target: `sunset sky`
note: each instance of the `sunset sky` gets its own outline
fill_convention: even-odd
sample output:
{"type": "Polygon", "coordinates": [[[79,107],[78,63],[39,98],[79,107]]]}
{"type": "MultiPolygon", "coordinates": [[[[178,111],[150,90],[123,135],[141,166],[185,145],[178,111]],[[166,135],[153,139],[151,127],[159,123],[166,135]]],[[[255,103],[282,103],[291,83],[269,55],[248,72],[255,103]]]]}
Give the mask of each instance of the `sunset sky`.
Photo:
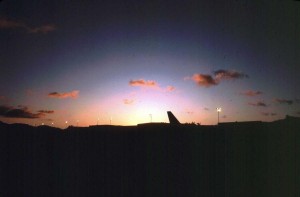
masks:
{"type": "Polygon", "coordinates": [[[192,122],[208,125],[217,123],[217,107],[221,107],[220,122],[263,120],[271,121],[283,118],[287,115],[300,117],[300,1],[226,1],[222,2],[210,1],[85,1],[64,1],[60,0],[48,1],[1,0],[0,8],[0,121],[11,123],[27,123],[31,125],[52,125],[63,128],[69,125],[85,126],[99,124],[134,125],[151,121],[156,122],[168,122],[167,111],[171,110],[181,123],[192,122]]]}

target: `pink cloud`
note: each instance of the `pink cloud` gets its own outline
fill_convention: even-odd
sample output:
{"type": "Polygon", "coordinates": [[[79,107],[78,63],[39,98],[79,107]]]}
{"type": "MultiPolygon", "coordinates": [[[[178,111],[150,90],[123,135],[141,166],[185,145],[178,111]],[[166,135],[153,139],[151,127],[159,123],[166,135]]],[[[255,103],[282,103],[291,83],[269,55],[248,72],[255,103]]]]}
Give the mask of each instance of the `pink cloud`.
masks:
{"type": "Polygon", "coordinates": [[[2,29],[17,28],[21,27],[25,27],[25,24],[24,24],[20,22],[9,20],[5,19],[1,18],[3,19],[0,19],[0,28],[2,29]]]}
{"type": "Polygon", "coordinates": [[[130,80],[129,83],[130,86],[134,86],[147,87],[158,87],[158,86],[157,82],[156,82],[152,80],[145,81],[144,79],[140,79],[138,80],[130,80]]]}
{"type": "Polygon", "coordinates": [[[136,80],[130,80],[129,83],[130,86],[133,86],[145,88],[152,88],[159,91],[166,92],[171,92],[175,91],[176,88],[175,87],[170,85],[166,87],[165,88],[160,86],[157,82],[153,80],[149,80],[147,81],[143,79],[140,79],[136,80]]]}
{"type": "Polygon", "coordinates": [[[134,99],[124,99],[123,102],[124,104],[129,105],[133,104],[134,103],[134,99]]]}
{"type": "Polygon", "coordinates": [[[249,91],[242,92],[239,94],[246,96],[255,96],[260,95],[263,93],[260,91],[247,90],[249,91]]]}
{"type": "Polygon", "coordinates": [[[45,25],[38,27],[32,28],[28,28],[27,26],[27,29],[29,33],[43,33],[45,34],[53,31],[57,29],[56,28],[54,25],[51,25],[47,24],[49,25],[45,25]]]}
{"type": "Polygon", "coordinates": [[[175,90],[175,87],[173,86],[167,86],[166,89],[167,92],[171,92],[175,90]]]}
{"type": "Polygon", "coordinates": [[[199,74],[194,74],[192,77],[192,79],[196,84],[200,86],[207,87],[218,85],[218,83],[211,75],[199,74]]]}
{"type": "Polygon", "coordinates": [[[204,87],[209,87],[217,85],[222,81],[232,79],[248,78],[248,75],[247,75],[243,73],[232,70],[224,70],[220,69],[220,70],[215,71],[214,70],[213,75],[197,73],[195,74],[191,77],[185,77],[184,80],[192,80],[198,85],[204,87]]]}
{"type": "Polygon", "coordinates": [[[53,31],[56,30],[56,26],[50,24],[44,25],[37,27],[31,27],[28,25],[22,22],[10,20],[2,18],[0,20],[0,29],[15,29],[19,28],[27,30],[28,33],[43,33],[45,34],[53,31]]]}
{"type": "Polygon", "coordinates": [[[74,99],[78,97],[79,93],[79,91],[77,90],[73,90],[75,91],[60,93],[56,92],[52,92],[48,94],[48,97],[53,98],[65,99],[66,98],[72,98],[74,99]]]}

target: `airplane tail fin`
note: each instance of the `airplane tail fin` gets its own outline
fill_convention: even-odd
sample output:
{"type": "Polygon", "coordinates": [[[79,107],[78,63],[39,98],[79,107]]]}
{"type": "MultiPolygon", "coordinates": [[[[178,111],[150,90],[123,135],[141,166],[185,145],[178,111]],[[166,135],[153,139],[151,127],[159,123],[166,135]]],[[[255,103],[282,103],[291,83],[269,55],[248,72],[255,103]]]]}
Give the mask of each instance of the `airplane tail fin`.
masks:
{"type": "Polygon", "coordinates": [[[171,111],[167,111],[168,116],[170,124],[174,124],[172,125],[176,124],[180,124],[180,123],[177,119],[173,114],[171,111]]]}

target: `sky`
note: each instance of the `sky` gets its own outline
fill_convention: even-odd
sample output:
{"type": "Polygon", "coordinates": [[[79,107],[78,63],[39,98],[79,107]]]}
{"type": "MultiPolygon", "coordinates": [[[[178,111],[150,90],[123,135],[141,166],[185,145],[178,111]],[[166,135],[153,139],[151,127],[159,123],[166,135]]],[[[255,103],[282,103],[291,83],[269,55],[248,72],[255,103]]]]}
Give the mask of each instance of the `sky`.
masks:
{"type": "Polygon", "coordinates": [[[47,1],[1,0],[0,5],[0,121],[8,123],[23,123],[34,125],[42,124],[64,128],[70,125],[85,126],[100,124],[129,125],[150,122],[168,122],[167,111],[172,111],[181,123],[198,123],[202,125],[216,125],[219,117],[216,108],[221,108],[220,122],[245,121],[272,121],[285,118],[286,115],[300,116],[300,1],[247,1],[231,0],[222,2],[212,1],[155,1],[129,1],[113,0],[107,1],[59,0],[47,1]]]}

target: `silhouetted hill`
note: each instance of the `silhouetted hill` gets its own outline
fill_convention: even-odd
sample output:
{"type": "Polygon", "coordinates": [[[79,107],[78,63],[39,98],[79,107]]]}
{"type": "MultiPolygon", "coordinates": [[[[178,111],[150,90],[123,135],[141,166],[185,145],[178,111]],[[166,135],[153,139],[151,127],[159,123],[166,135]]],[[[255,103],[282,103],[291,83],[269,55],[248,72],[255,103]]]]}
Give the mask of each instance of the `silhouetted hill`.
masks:
{"type": "Polygon", "coordinates": [[[75,127],[70,127],[64,130],[51,127],[33,127],[26,125],[0,123],[0,177],[1,183],[0,196],[73,196],[196,196],[299,196],[300,175],[299,160],[300,152],[299,139],[300,119],[288,117],[284,120],[271,123],[258,122],[230,123],[211,126],[155,124],[126,127],[118,126],[94,126],[85,128],[75,127]]]}

